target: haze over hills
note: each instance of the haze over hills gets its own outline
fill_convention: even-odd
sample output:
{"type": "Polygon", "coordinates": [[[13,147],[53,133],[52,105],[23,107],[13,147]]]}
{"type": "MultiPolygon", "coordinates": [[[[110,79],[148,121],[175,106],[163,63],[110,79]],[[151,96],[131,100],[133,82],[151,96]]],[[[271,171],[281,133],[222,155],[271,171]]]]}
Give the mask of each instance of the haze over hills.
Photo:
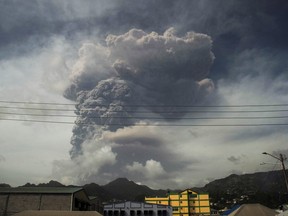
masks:
{"type": "MultiPolygon", "coordinates": [[[[239,175],[233,174],[224,178],[215,180],[207,184],[204,187],[190,188],[198,193],[207,192],[210,194],[211,202],[214,208],[220,208],[238,203],[260,203],[270,207],[276,207],[288,201],[288,199],[282,171],[272,171],[268,172],[262,172],[250,174],[239,175]]],[[[144,201],[144,196],[165,196],[169,190],[158,189],[160,190],[154,190],[144,185],[140,185],[125,178],[119,178],[105,185],[101,186],[95,183],[86,184],[82,186],[89,196],[96,196],[104,202],[125,200],[136,201],[144,201]]],[[[51,181],[48,183],[42,183],[37,185],[28,183],[21,187],[53,187],[66,186],[56,181],[51,181]]],[[[7,184],[0,184],[0,187],[11,187],[7,184]]],[[[175,190],[173,192],[180,192],[175,190]]]]}

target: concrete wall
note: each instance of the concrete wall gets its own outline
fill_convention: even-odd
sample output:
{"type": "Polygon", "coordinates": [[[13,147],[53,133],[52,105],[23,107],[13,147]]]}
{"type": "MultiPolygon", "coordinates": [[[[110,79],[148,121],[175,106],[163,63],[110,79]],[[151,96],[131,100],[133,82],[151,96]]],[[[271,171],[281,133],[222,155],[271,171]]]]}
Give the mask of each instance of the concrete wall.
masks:
{"type": "Polygon", "coordinates": [[[67,210],[67,211],[71,210],[71,195],[62,195],[56,194],[58,195],[52,195],[48,194],[46,195],[42,195],[41,202],[40,210],[67,210]]]}
{"type": "Polygon", "coordinates": [[[0,215],[7,216],[12,215],[12,214],[26,210],[71,210],[70,205],[71,207],[71,195],[65,195],[59,194],[55,195],[49,194],[10,194],[8,195],[0,195],[0,215]]]}

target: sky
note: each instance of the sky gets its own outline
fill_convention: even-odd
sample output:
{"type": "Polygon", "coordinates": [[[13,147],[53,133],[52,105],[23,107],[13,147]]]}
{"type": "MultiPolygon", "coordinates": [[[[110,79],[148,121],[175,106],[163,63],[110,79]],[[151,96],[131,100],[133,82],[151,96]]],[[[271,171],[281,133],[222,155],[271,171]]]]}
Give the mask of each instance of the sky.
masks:
{"type": "Polygon", "coordinates": [[[121,176],[155,189],[184,189],[189,187],[202,186],[214,180],[234,174],[242,174],[281,169],[280,161],[261,153],[267,152],[277,156],[281,154],[288,155],[287,139],[288,119],[288,62],[288,31],[286,26],[288,5],[286,0],[273,1],[225,0],[184,0],[180,1],[164,0],[135,1],[123,0],[61,0],[0,0],[0,182],[16,186],[32,183],[37,184],[55,180],[67,185],[83,185],[92,182],[103,185],[121,176]]]}

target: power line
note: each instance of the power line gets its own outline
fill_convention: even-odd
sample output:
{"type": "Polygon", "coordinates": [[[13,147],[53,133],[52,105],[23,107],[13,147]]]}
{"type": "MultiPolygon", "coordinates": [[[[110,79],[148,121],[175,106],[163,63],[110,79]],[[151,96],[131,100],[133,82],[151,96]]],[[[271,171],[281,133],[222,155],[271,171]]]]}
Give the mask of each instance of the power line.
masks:
{"type": "MultiPolygon", "coordinates": [[[[222,105],[204,106],[166,106],[158,105],[160,106],[152,105],[131,105],[123,106],[119,105],[121,108],[130,107],[141,108],[149,107],[151,108],[156,108],[152,111],[138,109],[134,110],[129,109],[127,110],[111,110],[107,109],[108,112],[112,114],[119,114],[123,113],[132,115],[128,116],[93,116],[93,112],[88,115],[86,113],[82,114],[80,112],[93,111],[98,107],[102,108],[104,105],[95,105],[95,108],[89,108],[75,109],[50,107],[46,105],[60,105],[64,106],[69,105],[74,105],[76,104],[44,102],[7,101],[1,100],[0,103],[6,103],[27,105],[45,105],[44,107],[35,107],[27,106],[23,107],[19,106],[0,106],[1,110],[10,109],[41,111],[47,111],[55,112],[60,111],[62,112],[73,111],[75,115],[52,113],[23,113],[7,111],[5,112],[0,112],[1,115],[7,115],[45,117],[77,117],[82,116],[89,120],[90,119],[100,119],[105,121],[105,119],[124,119],[128,120],[132,119],[139,120],[174,120],[238,120],[253,119],[257,120],[272,119],[287,119],[288,115],[281,115],[281,112],[288,112],[288,109],[271,109],[271,107],[281,107],[288,106],[288,104],[272,104],[266,105],[262,104],[258,105],[253,104],[233,105],[226,106],[222,105]],[[260,113],[278,113],[278,116],[225,116],[196,116],[192,117],[186,116],[182,116],[178,117],[177,114],[190,114],[197,113],[207,113],[222,114],[233,113],[237,114],[260,113]],[[236,110],[224,109],[219,110],[211,109],[209,108],[237,108],[248,108],[245,110],[236,110]],[[144,116],[140,114],[158,114],[163,116],[144,116]],[[193,108],[201,108],[208,108],[200,110],[198,109],[193,110],[193,108]],[[264,107],[270,107],[270,109],[259,109],[264,107]],[[185,110],[180,110],[177,108],[188,108],[185,110]],[[252,109],[246,110],[250,107],[255,107],[252,109]],[[259,108],[256,111],[255,108],[259,108]]],[[[162,124],[159,126],[256,126],[279,125],[288,125],[285,123],[255,123],[253,122],[248,124],[212,124],[214,125],[206,124],[162,124]]],[[[75,124],[71,122],[54,121],[50,120],[20,119],[3,118],[3,116],[0,120],[15,121],[24,121],[54,123],[75,124]]],[[[108,124],[106,125],[125,126],[121,124],[108,124]]],[[[117,107],[118,105],[114,104],[106,106],[113,107],[117,107]]],[[[106,109],[102,111],[105,113],[106,109]]]]}
{"type": "MultiPolygon", "coordinates": [[[[286,109],[284,110],[179,110],[166,111],[164,110],[160,111],[154,110],[156,111],[147,111],[121,110],[109,110],[110,113],[145,113],[166,114],[177,114],[196,113],[266,113],[273,112],[271,113],[278,112],[288,112],[288,108],[286,111],[286,109]]],[[[80,109],[82,110],[77,110],[80,111],[92,111],[95,109],[80,109]]]]}
{"type": "Polygon", "coordinates": [[[26,122],[30,122],[45,123],[49,123],[64,124],[76,124],[73,122],[67,122],[59,121],[41,120],[24,119],[16,119],[4,118],[0,118],[0,120],[9,121],[13,121],[26,122]]]}
{"type": "MultiPolygon", "coordinates": [[[[274,110],[189,110],[163,111],[147,111],[127,110],[109,110],[109,112],[118,113],[156,113],[161,114],[168,113],[166,114],[172,113],[176,114],[191,113],[259,113],[278,112],[288,112],[288,109],[284,109],[278,110],[272,109],[274,110]]],[[[44,108],[26,107],[22,107],[4,106],[0,106],[0,108],[7,109],[14,109],[33,110],[37,110],[56,111],[72,111],[76,112],[83,111],[92,111],[96,109],[92,108],[87,108],[78,110],[72,109],[48,108],[44,108]]],[[[167,107],[165,108],[169,108],[171,107],[167,107]]]]}
{"type": "MultiPolygon", "coordinates": [[[[137,119],[158,120],[215,120],[220,119],[218,120],[223,120],[228,119],[226,120],[255,119],[283,119],[288,118],[288,116],[243,116],[239,117],[239,116],[218,117],[210,116],[212,117],[162,117],[142,116],[115,116],[111,117],[107,116],[84,116],[88,119],[103,119],[107,118],[120,119],[137,119]]],[[[73,118],[81,116],[82,115],[71,115],[51,114],[41,114],[29,113],[31,114],[25,113],[5,112],[0,112],[0,114],[10,115],[29,116],[50,117],[73,117],[73,118]]]]}
{"type": "MultiPolygon", "coordinates": [[[[228,105],[172,105],[166,104],[166,105],[146,104],[141,104],[121,105],[110,103],[112,104],[100,104],[95,106],[102,106],[106,107],[111,106],[132,107],[157,107],[161,108],[165,107],[184,108],[194,108],[192,107],[199,108],[213,108],[220,107],[218,108],[241,107],[275,107],[288,106],[288,104],[248,104],[228,105]]],[[[0,103],[4,103],[21,104],[41,105],[64,105],[62,106],[69,105],[79,105],[76,103],[66,103],[46,102],[42,102],[22,101],[14,101],[4,100],[0,100],[0,103]]]]}
{"type": "Polygon", "coordinates": [[[17,109],[32,110],[40,110],[55,111],[75,111],[75,109],[63,109],[57,108],[59,109],[55,108],[43,108],[27,107],[18,107],[4,106],[0,106],[0,108],[9,109],[17,109]]]}
{"type": "Polygon", "coordinates": [[[66,124],[88,125],[108,126],[157,126],[163,126],[182,127],[249,127],[268,126],[288,126],[288,123],[262,123],[256,124],[258,123],[246,124],[153,124],[139,123],[131,125],[123,124],[112,123],[94,124],[92,123],[90,124],[78,122],[70,122],[43,120],[23,119],[22,119],[1,118],[0,119],[0,120],[9,121],[31,122],[46,123],[66,124]]]}
{"type": "Polygon", "coordinates": [[[38,102],[22,101],[14,101],[0,100],[0,103],[5,103],[20,104],[33,104],[38,105],[36,104],[41,105],[39,104],[48,105],[75,105],[75,103],[64,103],[48,102],[38,102]]]}
{"type": "Polygon", "coordinates": [[[74,117],[74,118],[78,116],[76,115],[69,115],[53,114],[42,114],[28,113],[30,114],[26,113],[22,113],[8,112],[0,112],[0,114],[11,115],[27,116],[32,116],[47,117],[74,117]]]}

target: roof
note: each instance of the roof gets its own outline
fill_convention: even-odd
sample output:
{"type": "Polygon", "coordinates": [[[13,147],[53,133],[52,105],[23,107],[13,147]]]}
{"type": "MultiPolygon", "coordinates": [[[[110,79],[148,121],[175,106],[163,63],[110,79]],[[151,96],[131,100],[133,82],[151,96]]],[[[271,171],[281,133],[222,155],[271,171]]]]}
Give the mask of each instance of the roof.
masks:
{"type": "Polygon", "coordinates": [[[210,193],[206,192],[201,192],[197,191],[194,189],[187,189],[183,190],[180,192],[181,194],[187,191],[188,192],[190,192],[201,195],[207,195],[210,193]]]}
{"type": "Polygon", "coordinates": [[[269,208],[260,204],[244,204],[240,206],[240,207],[230,214],[228,215],[231,216],[256,216],[254,215],[261,216],[274,216],[278,213],[272,209],[269,208]]]}
{"type": "Polygon", "coordinates": [[[96,196],[89,196],[87,197],[91,200],[95,200],[94,199],[98,200],[98,197],[96,196]]]}
{"type": "Polygon", "coordinates": [[[233,212],[241,206],[239,205],[235,205],[230,209],[226,209],[228,210],[223,211],[221,215],[228,215],[233,212]]]}
{"type": "Polygon", "coordinates": [[[23,211],[19,213],[14,214],[13,216],[61,216],[59,215],[64,216],[102,216],[101,214],[95,211],[62,211],[44,210],[39,211],[35,210],[26,210],[28,211],[23,211]]]}
{"type": "Polygon", "coordinates": [[[31,194],[31,193],[35,194],[39,193],[54,194],[73,194],[81,190],[83,190],[83,188],[79,187],[21,187],[9,188],[5,187],[1,188],[0,186],[0,194],[5,194],[10,193],[19,194],[19,193],[23,194],[27,194],[27,193],[31,194]]]}

